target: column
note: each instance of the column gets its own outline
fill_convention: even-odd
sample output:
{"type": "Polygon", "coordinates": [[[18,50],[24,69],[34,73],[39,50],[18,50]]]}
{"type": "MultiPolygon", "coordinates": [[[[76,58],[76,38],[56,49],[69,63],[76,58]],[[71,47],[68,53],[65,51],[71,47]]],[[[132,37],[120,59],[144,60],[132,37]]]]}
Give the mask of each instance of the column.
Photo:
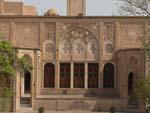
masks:
{"type": "Polygon", "coordinates": [[[89,63],[85,62],[85,83],[84,81],[85,85],[84,86],[86,90],[88,87],[88,64],[89,63]]]}
{"type": "Polygon", "coordinates": [[[56,23],[56,43],[55,41],[56,45],[55,60],[55,88],[59,88],[60,84],[60,69],[59,56],[59,38],[60,36],[59,31],[60,33],[59,28],[59,23],[56,23]]]}
{"type": "Polygon", "coordinates": [[[12,21],[11,24],[11,28],[10,32],[11,30],[10,37],[6,37],[9,38],[10,42],[11,42],[12,46],[15,46],[15,22],[12,21]]]}
{"type": "Polygon", "coordinates": [[[72,61],[71,63],[71,77],[70,79],[71,89],[75,88],[74,87],[74,65],[72,61]]]}
{"type": "Polygon", "coordinates": [[[60,66],[59,62],[56,62],[55,67],[55,88],[58,89],[60,85],[60,66]]]}
{"type": "Polygon", "coordinates": [[[99,48],[100,46],[99,55],[99,76],[98,80],[99,78],[98,82],[99,80],[98,88],[103,88],[103,56],[104,58],[103,49],[104,44],[103,46],[104,42],[104,28],[103,30],[104,26],[104,24],[102,21],[100,24],[100,32],[99,37],[100,35],[99,48]]]}
{"type": "Polygon", "coordinates": [[[20,88],[21,90],[20,86],[21,88],[20,84],[21,86],[20,82],[20,78],[21,74],[20,76],[18,72],[16,74],[16,79],[14,81],[14,92],[16,92],[16,94],[13,99],[13,111],[17,111],[15,112],[19,111],[20,107],[20,88]]]}

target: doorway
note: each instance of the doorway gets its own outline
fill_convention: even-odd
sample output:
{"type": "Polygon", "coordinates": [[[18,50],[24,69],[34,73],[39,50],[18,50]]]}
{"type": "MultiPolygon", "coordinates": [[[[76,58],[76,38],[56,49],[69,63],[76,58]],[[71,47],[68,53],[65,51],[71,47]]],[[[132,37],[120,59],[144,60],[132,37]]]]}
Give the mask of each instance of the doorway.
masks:
{"type": "Polygon", "coordinates": [[[28,94],[29,93],[31,92],[31,75],[29,71],[26,71],[24,77],[24,93],[28,94]]]}
{"type": "Polygon", "coordinates": [[[134,76],[132,72],[130,74],[129,72],[128,79],[128,94],[130,97],[133,93],[133,89],[134,81],[134,76]]]}

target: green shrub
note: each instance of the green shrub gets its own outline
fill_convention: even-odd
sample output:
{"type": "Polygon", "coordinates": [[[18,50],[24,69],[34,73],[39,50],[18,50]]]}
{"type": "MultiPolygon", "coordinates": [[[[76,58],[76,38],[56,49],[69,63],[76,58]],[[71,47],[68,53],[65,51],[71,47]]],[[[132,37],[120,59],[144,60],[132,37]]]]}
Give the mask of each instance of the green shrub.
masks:
{"type": "Polygon", "coordinates": [[[110,109],[110,113],[115,113],[116,112],[116,108],[112,106],[110,109]]]}
{"type": "Polygon", "coordinates": [[[44,113],[45,111],[44,107],[40,107],[38,110],[38,113],[44,113]]]}

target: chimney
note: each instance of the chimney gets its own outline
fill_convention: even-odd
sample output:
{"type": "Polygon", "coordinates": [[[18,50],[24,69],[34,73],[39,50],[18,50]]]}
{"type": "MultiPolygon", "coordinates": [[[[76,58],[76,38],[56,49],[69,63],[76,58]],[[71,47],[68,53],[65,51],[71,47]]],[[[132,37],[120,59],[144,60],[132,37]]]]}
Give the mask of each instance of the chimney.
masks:
{"type": "Polygon", "coordinates": [[[80,15],[85,16],[86,12],[86,0],[67,0],[67,16],[82,16],[80,15]]]}

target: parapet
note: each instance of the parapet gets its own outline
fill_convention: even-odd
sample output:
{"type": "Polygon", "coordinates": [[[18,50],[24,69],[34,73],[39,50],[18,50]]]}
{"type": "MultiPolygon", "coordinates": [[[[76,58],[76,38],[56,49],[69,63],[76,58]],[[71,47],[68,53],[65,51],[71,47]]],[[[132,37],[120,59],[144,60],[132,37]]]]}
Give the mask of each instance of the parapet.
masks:
{"type": "Polygon", "coordinates": [[[30,15],[34,16],[37,15],[37,12],[35,7],[34,6],[26,5],[23,4],[22,0],[0,0],[0,6],[1,4],[0,13],[2,15],[30,15]]]}
{"type": "Polygon", "coordinates": [[[37,14],[37,12],[36,7],[29,5],[24,5],[23,10],[23,15],[29,15],[36,16],[37,14]]]}

